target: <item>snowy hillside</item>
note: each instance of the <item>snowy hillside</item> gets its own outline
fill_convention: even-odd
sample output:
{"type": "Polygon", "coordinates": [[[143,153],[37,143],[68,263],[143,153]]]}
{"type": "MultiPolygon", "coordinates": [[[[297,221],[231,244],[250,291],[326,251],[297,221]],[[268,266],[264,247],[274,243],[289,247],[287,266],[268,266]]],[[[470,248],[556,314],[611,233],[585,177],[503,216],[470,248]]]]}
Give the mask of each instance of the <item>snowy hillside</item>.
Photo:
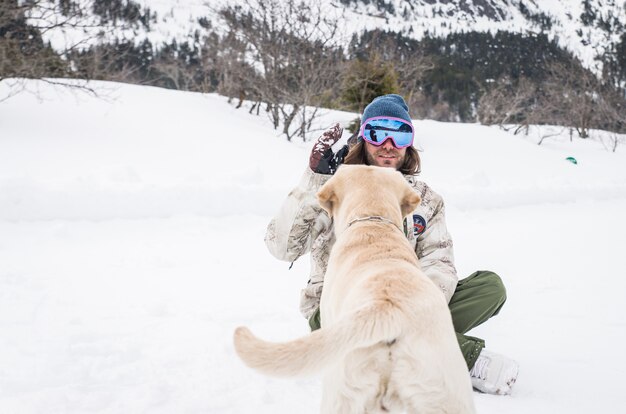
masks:
{"type": "MultiPolygon", "coordinates": [[[[588,67],[593,66],[593,59],[609,43],[616,43],[623,32],[604,30],[596,24],[585,25],[581,17],[584,11],[583,0],[513,0],[509,1],[485,0],[450,0],[446,1],[424,0],[414,0],[410,1],[394,0],[377,2],[388,7],[376,6],[365,0],[343,0],[342,3],[350,3],[350,20],[359,21],[359,29],[378,27],[393,31],[398,31],[410,37],[421,38],[427,33],[436,36],[444,36],[451,32],[486,31],[508,31],[520,33],[547,33],[551,39],[556,38],[560,46],[573,52],[588,67]]],[[[601,19],[608,21],[615,20],[626,26],[626,5],[619,1],[607,0],[589,1],[591,11],[601,19]]]]}
{"type": "MultiPolygon", "coordinates": [[[[323,0],[319,3],[326,15],[340,18],[344,43],[348,45],[353,33],[377,28],[398,32],[413,38],[420,39],[426,34],[433,36],[444,36],[450,33],[474,31],[484,32],[507,31],[519,33],[546,33],[550,39],[556,39],[561,47],[575,53],[587,67],[594,67],[594,57],[601,54],[609,44],[617,44],[626,24],[626,5],[620,0],[448,0],[384,0],[375,2],[367,0],[323,0]],[[588,2],[588,8],[583,7],[588,2]]],[[[220,27],[215,12],[224,4],[245,4],[246,0],[158,0],[134,0],[134,2],[151,11],[156,18],[152,23],[149,30],[138,28],[124,32],[116,31],[110,35],[139,41],[147,37],[155,46],[176,39],[193,41],[194,32],[204,33],[199,18],[207,18],[218,31],[220,27]]],[[[44,37],[58,48],[77,42],[85,37],[84,31],[67,29],[49,30],[44,37]]]]}
{"type": "MultiPolygon", "coordinates": [[[[235,357],[231,337],[234,327],[245,324],[264,338],[280,341],[307,333],[307,323],[298,313],[299,292],[308,279],[308,256],[297,261],[292,268],[270,257],[263,242],[265,227],[304,170],[312,143],[288,143],[272,129],[268,120],[234,109],[224,97],[110,83],[95,83],[104,100],[33,81],[27,87],[38,94],[22,93],[0,104],[0,331],[0,413],[318,413],[321,379],[269,379],[249,370],[235,357]]],[[[498,129],[471,124],[452,124],[415,120],[425,180],[446,199],[448,227],[454,239],[457,267],[461,278],[480,268],[499,272],[508,289],[508,300],[499,316],[469,333],[486,339],[488,347],[518,360],[522,370],[512,397],[474,394],[481,414],[623,413],[622,391],[626,365],[622,344],[626,338],[626,306],[623,300],[626,234],[626,151],[608,152],[599,141],[559,137],[536,146],[534,137],[512,136],[498,129]],[[565,160],[575,156],[578,165],[565,160]]],[[[356,114],[326,111],[319,127],[349,122],[356,114]]]]}

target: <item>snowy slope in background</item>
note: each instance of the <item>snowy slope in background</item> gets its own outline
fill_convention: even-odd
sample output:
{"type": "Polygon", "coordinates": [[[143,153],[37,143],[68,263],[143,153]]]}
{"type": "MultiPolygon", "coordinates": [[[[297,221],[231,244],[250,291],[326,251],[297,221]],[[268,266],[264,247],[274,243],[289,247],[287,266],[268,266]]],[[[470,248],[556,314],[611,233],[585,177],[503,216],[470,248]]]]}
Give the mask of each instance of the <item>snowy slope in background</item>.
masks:
{"type": "Polygon", "coordinates": [[[283,193],[284,187],[273,188],[284,174],[284,168],[292,169],[304,164],[302,152],[282,139],[277,139],[273,131],[258,133],[267,123],[260,117],[241,117],[242,113],[227,105],[226,98],[215,95],[181,94],[156,88],[147,88],[101,83],[102,100],[60,88],[43,90],[38,94],[43,103],[33,107],[33,95],[23,94],[12,98],[9,107],[2,110],[4,135],[14,137],[3,150],[0,176],[11,178],[0,185],[4,204],[16,209],[3,209],[0,216],[10,219],[34,219],[83,217],[89,219],[116,217],[159,216],[186,213],[216,215],[248,212],[248,208],[231,203],[246,196],[267,215],[270,211],[266,207],[267,191],[283,193]],[[31,119],[38,119],[28,132],[22,128],[31,119]],[[27,163],[21,157],[25,148],[31,149],[27,163]],[[50,104],[60,99],[68,103],[62,106],[50,104]],[[67,150],[80,156],[67,159],[67,150]],[[287,160],[279,162],[278,154],[287,160]]]}
{"type": "MultiPolygon", "coordinates": [[[[308,256],[297,261],[292,268],[270,256],[262,242],[266,225],[304,170],[312,143],[288,143],[271,128],[268,120],[233,108],[224,97],[109,83],[95,83],[106,99],[99,99],[31,81],[28,86],[40,94],[21,94],[0,104],[0,330],[0,413],[118,413],[123,412],[314,413],[319,411],[320,379],[267,379],[245,368],[235,356],[230,338],[234,327],[243,323],[268,340],[282,340],[307,333],[307,325],[297,311],[300,290],[308,278],[308,256]]],[[[478,269],[493,269],[504,278],[509,298],[500,315],[469,334],[485,337],[490,348],[518,359],[521,365],[520,379],[511,398],[475,394],[480,413],[619,413],[626,360],[621,345],[626,338],[626,306],[623,302],[626,234],[626,151],[607,152],[598,141],[554,139],[537,147],[531,138],[514,137],[497,129],[476,125],[415,121],[422,148],[423,177],[447,202],[448,225],[455,241],[456,265],[462,277],[478,269]],[[579,165],[564,161],[574,155],[579,165]]],[[[352,120],[355,114],[326,111],[319,127],[352,120]]]]}
{"type": "MultiPolygon", "coordinates": [[[[179,93],[169,90],[95,81],[102,100],[82,93],[31,81],[31,94],[21,94],[9,100],[0,112],[3,134],[0,168],[0,198],[4,207],[0,213],[0,219],[27,220],[82,217],[86,219],[156,217],[178,214],[227,215],[247,212],[250,208],[237,202],[246,197],[260,214],[273,214],[276,199],[296,183],[303,170],[311,142],[303,143],[297,138],[292,145],[270,127],[266,117],[250,115],[227,104],[227,98],[215,94],[179,93]],[[28,160],[23,159],[25,149],[29,149],[28,160]]],[[[574,201],[583,197],[626,197],[626,169],[622,168],[623,151],[611,154],[597,141],[576,140],[576,145],[554,139],[546,141],[541,147],[500,130],[473,124],[443,123],[425,120],[416,122],[416,133],[424,150],[424,177],[462,209],[478,206],[496,207],[563,200],[574,201]],[[568,156],[577,157],[579,166],[563,160],[568,156]],[[452,146],[455,152],[444,151],[452,146]]],[[[347,125],[357,114],[326,110],[317,121],[320,131],[337,122],[347,125]]]]}

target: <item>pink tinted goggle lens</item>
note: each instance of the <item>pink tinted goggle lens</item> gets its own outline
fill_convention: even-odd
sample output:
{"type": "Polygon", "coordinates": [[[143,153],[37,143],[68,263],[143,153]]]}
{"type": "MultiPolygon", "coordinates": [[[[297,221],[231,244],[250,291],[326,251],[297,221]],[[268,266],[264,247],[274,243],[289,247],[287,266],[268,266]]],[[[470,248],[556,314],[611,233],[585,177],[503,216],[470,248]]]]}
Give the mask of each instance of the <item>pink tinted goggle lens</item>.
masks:
{"type": "Polygon", "coordinates": [[[366,141],[374,145],[379,146],[383,144],[388,139],[392,139],[393,143],[396,148],[404,148],[413,145],[414,133],[412,124],[400,118],[384,117],[374,117],[366,120],[361,127],[359,135],[366,141]]]}

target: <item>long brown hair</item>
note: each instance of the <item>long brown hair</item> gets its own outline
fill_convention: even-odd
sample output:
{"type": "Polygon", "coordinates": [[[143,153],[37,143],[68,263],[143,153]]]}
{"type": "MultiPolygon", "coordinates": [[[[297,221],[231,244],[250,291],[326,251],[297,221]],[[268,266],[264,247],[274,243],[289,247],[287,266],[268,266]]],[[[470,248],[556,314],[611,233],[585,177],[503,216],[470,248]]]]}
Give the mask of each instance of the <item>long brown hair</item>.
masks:
{"type": "MultiPolygon", "coordinates": [[[[356,140],[356,136],[354,136],[349,139],[349,151],[343,161],[344,164],[363,164],[368,165],[364,140],[360,139],[356,140]]],[[[398,169],[402,174],[409,175],[415,175],[421,173],[421,163],[419,155],[416,149],[412,146],[406,148],[406,153],[404,162],[398,169]]]]}

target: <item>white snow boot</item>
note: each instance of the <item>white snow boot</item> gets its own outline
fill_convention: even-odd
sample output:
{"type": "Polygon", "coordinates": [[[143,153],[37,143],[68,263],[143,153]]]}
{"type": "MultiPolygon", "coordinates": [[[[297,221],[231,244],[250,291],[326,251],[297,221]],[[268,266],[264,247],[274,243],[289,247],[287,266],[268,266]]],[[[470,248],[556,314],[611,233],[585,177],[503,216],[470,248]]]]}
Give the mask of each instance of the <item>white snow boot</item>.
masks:
{"type": "Polygon", "coordinates": [[[483,349],[479,355],[477,360],[470,372],[471,381],[474,388],[484,393],[499,395],[509,395],[516,380],[519,372],[519,364],[513,360],[501,355],[493,353],[483,349]]]}

